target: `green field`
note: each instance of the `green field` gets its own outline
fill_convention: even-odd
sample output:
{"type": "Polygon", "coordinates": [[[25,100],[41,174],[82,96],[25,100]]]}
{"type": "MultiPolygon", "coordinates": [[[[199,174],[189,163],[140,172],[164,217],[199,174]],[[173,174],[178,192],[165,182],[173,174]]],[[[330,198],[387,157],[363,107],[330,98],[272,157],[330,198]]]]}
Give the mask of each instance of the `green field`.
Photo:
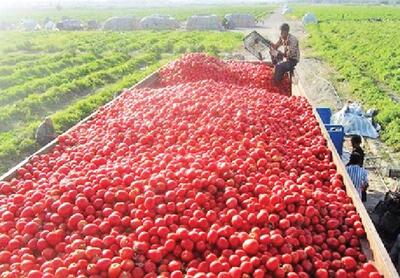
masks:
{"type": "Polygon", "coordinates": [[[293,15],[296,17],[302,17],[305,13],[310,12],[314,13],[317,17],[319,21],[323,22],[332,21],[371,21],[379,19],[386,21],[396,20],[400,20],[399,7],[391,6],[377,6],[365,5],[361,6],[353,5],[293,5],[293,15]]]}
{"type": "Polygon", "coordinates": [[[48,18],[54,21],[58,21],[64,17],[69,17],[82,20],[93,20],[104,21],[108,18],[114,16],[135,16],[142,17],[154,14],[160,14],[174,16],[177,20],[184,21],[189,17],[196,14],[215,14],[221,17],[228,13],[250,13],[257,17],[258,19],[273,11],[273,7],[270,5],[260,5],[252,4],[250,5],[236,5],[222,6],[218,5],[212,6],[193,6],[140,8],[106,8],[86,9],[78,8],[56,9],[44,9],[35,11],[25,10],[11,11],[13,12],[4,11],[0,11],[0,15],[1,21],[12,23],[17,23],[22,18],[29,18],[37,20],[41,22],[48,18]]]}
{"type": "Polygon", "coordinates": [[[66,130],[88,115],[101,105],[112,99],[114,95],[123,89],[130,87],[167,62],[187,52],[205,52],[215,55],[232,51],[241,45],[242,36],[236,33],[220,32],[182,32],[178,31],[168,32],[139,31],[123,33],[99,32],[64,32],[50,33],[40,32],[32,33],[0,32],[1,49],[0,66],[0,172],[3,172],[39,148],[34,139],[34,131],[45,116],[51,116],[59,133],[66,130]]]}
{"type": "Polygon", "coordinates": [[[294,16],[300,18],[307,12],[313,12],[317,16],[319,23],[314,25],[307,25],[307,31],[311,34],[307,40],[307,46],[311,47],[314,54],[323,58],[331,64],[337,71],[339,75],[335,77],[337,82],[346,81],[350,86],[350,97],[361,102],[368,108],[377,108],[379,112],[376,120],[383,126],[382,139],[397,150],[400,150],[400,39],[400,8],[377,6],[331,6],[322,5],[318,6],[294,6],[294,16]]]}

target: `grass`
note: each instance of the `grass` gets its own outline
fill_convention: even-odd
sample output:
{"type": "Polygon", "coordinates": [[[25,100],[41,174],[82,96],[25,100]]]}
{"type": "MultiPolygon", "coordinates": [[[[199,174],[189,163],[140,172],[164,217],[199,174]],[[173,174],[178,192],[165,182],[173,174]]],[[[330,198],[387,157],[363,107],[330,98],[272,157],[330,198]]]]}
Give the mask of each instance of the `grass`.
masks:
{"type": "Polygon", "coordinates": [[[378,108],[377,120],[383,127],[381,134],[382,139],[396,150],[400,150],[400,104],[398,100],[400,96],[400,39],[400,31],[398,27],[400,20],[400,8],[375,6],[338,6],[317,5],[313,6],[294,6],[294,16],[299,18],[306,12],[314,12],[319,20],[319,24],[311,24],[306,27],[309,34],[306,44],[312,48],[314,54],[324,59],[332,65],[340,75],[334,79],[349,82],[350,96],[353,100],[360,101],[367,108],[378,108]]]}

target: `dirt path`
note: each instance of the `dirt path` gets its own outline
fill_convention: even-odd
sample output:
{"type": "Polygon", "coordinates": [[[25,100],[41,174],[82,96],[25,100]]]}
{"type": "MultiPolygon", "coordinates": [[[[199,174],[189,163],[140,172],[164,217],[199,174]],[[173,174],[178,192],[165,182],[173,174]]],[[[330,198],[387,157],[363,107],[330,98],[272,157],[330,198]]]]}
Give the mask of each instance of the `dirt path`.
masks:
{"type": "MultiPolygon", "coordinates": [[[[274,13],[270,15],[256,28],[234,30],[234,32],[239,32],[245,35],[255,30],[265,37],[273,41],[277,41],[280,33],[279,28],[282,23],[287,22],[291,28],[290,32],[296,36],[300,41],[301,49],[301,58],[299,63],[296,68],[296,77],[302,84],[307,96],[314,107],[328,107],[335,111],[339,110],[347,100],[344,95],[337,92],[335,88],[329,80],[334,80],[335,72],[330,66],[319,59],[312,56],[310,49],[307,49],[302,42],[307,36],[301,21],[285,18],[281,13],[281,8],[278,8],[274,13]]],[[[375,140],[366,140],[364,146],[366,153],[366,166],[369,171],[369,179],[370,185],[368,191],[368,200],[365,205],[370,212],[383,197],[388,188],[392,188],[397,181],[382,179],[379,169],[385,163],[384,159],[375,159],[382,156],[382,143],[375,140]]],[[[244,56],[246,60],[256,60],[256,58],[243,49],[239,53],[244,56]]],[[[351,147],[347,138],[345,144],[345,155],[349,156],[349,151],[351,147]]]]}

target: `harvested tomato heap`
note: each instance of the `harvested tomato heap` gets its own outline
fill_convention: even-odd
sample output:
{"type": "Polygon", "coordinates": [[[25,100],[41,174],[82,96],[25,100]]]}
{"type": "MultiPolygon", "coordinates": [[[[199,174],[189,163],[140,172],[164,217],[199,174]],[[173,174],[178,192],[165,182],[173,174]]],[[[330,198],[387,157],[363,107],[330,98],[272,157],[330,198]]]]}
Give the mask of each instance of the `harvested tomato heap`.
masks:
{"type": "Polygon", "coordinates": [[[174,84],[170,77],[170,86],[157,89],[145,88],[126,92],[112,104],[100,110],[94,119],[82,124],[70,133],[59,137],[59,143],[51,153],[35,157],[25,167],[18,170],[18,178],[0,184],[0,234],[0,273],[7,277],[156,277],[318,277],[381,277],[360,250],[360,238],[364,236],[363,227],[331,159],[331,155],[310,106],[305,99],[274,94],[264,89],[211,80],[174,84]]]}
{"type": "Polygon", "coordinates": [[[253,87],[266,89],[271,93],[279,93],[284,95],[288,94],[290,83],[287,76],[283,79],[281,86],[272,86],[273,72],[273,68],[263,63],[259,64],[244,63],[239,61],[231,61],[225,62],[215,57],[204,54],[195,53],[186,55],[180,59],[167,65],[160,73],[161,79],[161,84],[165,86],[204,80],[209,80],[249,87],[253,87]]]}

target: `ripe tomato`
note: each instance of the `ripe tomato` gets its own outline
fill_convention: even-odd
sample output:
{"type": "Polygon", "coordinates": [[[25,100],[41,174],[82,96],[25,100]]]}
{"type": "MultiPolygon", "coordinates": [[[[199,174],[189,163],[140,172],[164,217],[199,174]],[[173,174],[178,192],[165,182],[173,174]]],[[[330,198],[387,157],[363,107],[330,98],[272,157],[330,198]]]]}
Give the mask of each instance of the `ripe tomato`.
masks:
{"type": "Polygon", "coordinates": [[[325,269],[317,269],[315,273],[316,277],[319,278],[328,278],[329,276],[329,274],[327,270],[325,269]]]}
{"type": "Polygon", "coordinates": [[[344,258],[343,256],[341,260],[343,265],[346,270],[352,270],[356,268],[357,267],[357,263],[354,258],[349,256],[345,256],[344,258]]]}
{"type": "Polygon", "coordinates": [[[121,269],[121,265],[117,263],[114,263],[110,265],[108,269],[108,277],[113,278],[118,278],[122,271],[121,269]]]}
{"type": "Polygon", "coordinates": [[[266,263],[266,266],[268,270],[273,271],[277,270],[279,266],[280,262],[278,258],[276,257],[271,257],[271,259],[270,257],[266,263]]]}
{"type": "Polygon", "coordinates": [[[251,255],[253,255],[257,253],[259,248],[259,244],[257,240],[253,239],[246,239],[243,244],[243,248],[245,252],[251,255]]]}

